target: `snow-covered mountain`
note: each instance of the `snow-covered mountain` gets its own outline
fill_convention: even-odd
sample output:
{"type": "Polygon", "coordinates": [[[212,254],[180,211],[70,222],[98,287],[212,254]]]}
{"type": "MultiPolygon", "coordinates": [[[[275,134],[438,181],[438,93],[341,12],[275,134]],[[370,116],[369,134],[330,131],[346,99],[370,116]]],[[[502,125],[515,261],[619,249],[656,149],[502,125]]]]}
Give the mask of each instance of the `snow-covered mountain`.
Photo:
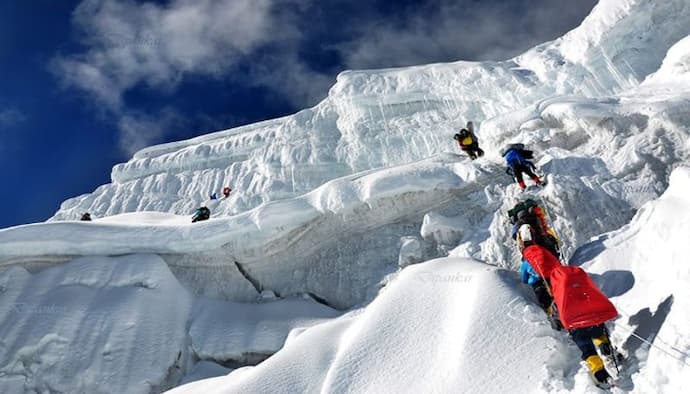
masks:
{"type": "MultiPolygon", "coordinates": [[[[558,40],[541,45],[516,58],[500,62],[462,62],[373,71],[350,71],[341,73],[323,103],[291,116],[210,134],[189,140],[155,146],[140,151],[127,163],[113,167],[112,182],[91,193],[65,202],[53,219],[78,219],[85,210],[99,217],[129,212],[148,210],[187,215],[226,184],[234,188],[231,198],[213,210],[216,216],[245,212],[265,202],[299,196],[334,178],[371,169],[408,163],[454,149],[449,138],[468,119],[491,122],[482,126],[482,143],[494,152],[506,141],[518,137],[514,132],[523,126],[558,126],[558,117],[546,125],[536,123],[542,117],[553,118],[548,107],[588,98],[615,101],[615,94],[634,87],[659,68],[669,49],[690,32],[687,22],[690,12],[685,1],[642,1],[618,0],[599,3],[581,26],[558,40]]],[[[536,136],[533,140],[569,149],[578,141],[544,141],[536,136]]],[[[573,127],[558,129],[560,133],[583,133],[573,127]]]]}
{"type": "Polygon", "coordinates": [[[128,162],[113,168],[112,183],[65,202],[50,222],[0,229],[0,392],[158,392],[204,377],[221,376],[176,388],[175,392],[579,392],[594,390],[567,335],[553,330],[513,271],[518,261],[505,212],[523,196],[504,173],[499,150],[507,142],[523,142],[533,148],[550,184],[537,193],[564,245],[564,255],[588,270],[622,313],[611,325],[613,337],[629,357],[618,391],[681,392],[690,384],[689,271],[690,191],[690,4],[685,0],[602,0],[576,30],[513,59],[499,62],[462,62],[383,70],[342,72],[324,101],[295,115],[143,149],[128,162]],[[485,157],[471,163],[450,138],[468,120],[475,121],[485,157]],[[212,220],[191,224],[189,214],[201,204],[211,208],[212,220]],[[207,199],[227,185],[234,189],[229,199],[207,199]],[[97,219],[92,222],[74,221],[87,210],[97,219]]]}

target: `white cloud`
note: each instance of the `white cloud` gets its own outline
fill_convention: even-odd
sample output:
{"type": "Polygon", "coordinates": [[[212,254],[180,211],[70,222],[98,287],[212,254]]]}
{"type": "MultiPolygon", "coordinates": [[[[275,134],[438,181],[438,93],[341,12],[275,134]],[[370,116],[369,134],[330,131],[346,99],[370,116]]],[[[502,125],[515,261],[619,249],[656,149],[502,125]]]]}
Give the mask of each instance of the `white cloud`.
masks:
{"type": "MultiPolygon", "coordinates": [[[[313,0],[173,0],[164,5],[130,0],[83,0],[73,13],[73,23],[86,50],[82,53],[56,57],[51,64],[64,84],[88,92],[110,108],[121,108],[123,93],[137,86],[145,85],[152,88],[171,91],[189,74],[215,77],[247,76],[235,67],[251,58],[250,83],[267,84],[282,81],[276,87],[298,104],[321,97],[334,78],[314,71],[298,55],[300,41],[306,33],[295,26],[310,29],[302,18],[320,14],[304,12],[310,7],[327,7],[332,2],[337,7],[339,0],[311,4],[313,0]],[[262,49],[269,48],[271,53],[257,55],[262,49]]],[[[535,0],[517,14],[520,20],[515,20],[520,1],[506,3],[447,0],[431,0],[422,5],[402,11],[383,22],[371,17],[373,6],[365,4],[358,6],[363,14],[359,25],[332,26],[352,32],[350,42],[337,46],[348,68],[386,67],[443,61],[464,59],[495,60],[512,56],[550,35],[554,37],[562,32],[562,27],[579,21],[596,0],[535,0]]]]}
{"type": "Polygon", "coordinates": [[[90,93],[103,103],[117,110],[122,104],[122,93],[140,84],[161,89],[173,89],[187,73],[217,76],[227,73],[249,53],[272,40],[275,34],[285,37],[295,33],[287,30],[274,20],[277,14],[272,11],[277,0],[175,0],[167,5],[158,5],[151,3],[139,3],[129,0],[84,0],[73,13],[73,21],[81,41],[87,48],[85,52],[74,55],[56,57],[53,61],[53,68],[61,78],[63,83],[90,93]]]}
{"type": "Polygon", "coordinates": [[[103,68],[103,62],[94,61],[91,63],[87,61],[61,57],[56,57],[51,63],[52,70],[60,76],[63,87],[72,87],[89,93],[95,97],[98,101],[106,105],[111,109],[118,109],[122,107],[122,93],[130,86],[125,86],[107,74],[107,70],[103,68]]]}
{"type": "Polygon", "coordinates": [[[160,143],[162,138],[170,133],[173,129],[177,129],[184,126],[186,120],[179,116],[172,108],[166,108],[153,115],[140,112],[129,111],[121,114],[118,123],[118,128],[120,131],[120,148],[125,152],[131,155],[142,148],[149,146],[155,143],[160,143]]]}
{"type": "Polygon", "coordinates": [[[564,26],[573,26],[581,21],[597,0],[536,0],[528,2],[529,6],[516,13],[517,2],[480,2],[441,0],[431,2],[400,20],[383,23],[376,21],[358,28],[358,39],[338,46],[349,68],[364,68],[381,67],[382,63],[390,67],[453,60],[504,60],[546,40],[555,38],[563,33],[564,26]]]}
{"type": "Polygon", "coordinates": [[[334,85],[336,75],[327,75],[313,70],[297,57],[297,48],[284,53],[265,55],[261,57],[261,61],[257,63],[248,74],[253,83],[271,87],[274,91],[279,92],[297,107],[303,107],[315,104],[326,97],[330,86],[334,85]]]}
{"type": "MultiPolygon", "coordinates": [[[[187,75],[201,75],[213,78],[232,78],[237,66],[266,45],[279,43],[283,53],[296,46],[301,34],[290,23],[295,12],[299,12],[308,0],[174,0],[165,5],[129,0],[84,0],[73,12],[72,21],[79,40],[85,49],[81,53],[55,56],[51,63],[51,69],[58,76],[63,87],[78,89],[92,96],[96,102],[119,118],[118,124],[121,132],[121,145],[139,147],[143,143],[158,139],[166,131],[152,124],[153,120],[140,114],[134,115],[123,100],[125,92],[137,87],[145,87],[167,92],[172,92],[187,75]]],[[[282,63],[271,60],[271,64],[257,65],[256,70],[266,70],[269,75],[258,75],[256,82],[273,81],[273,69],[282,63]]],[[[297,85],[297,93],[293,96],[287,87],[283,92],[293,97],[312,97],[302,93],[302,85],[297,85]]]]}
{"type": "Polygon", "coordinates": [[[5,128],[14,126],[26,120],[26,118],[24,114],[15,108],[8,108],[0,110],[0,127],[5,128]]]}

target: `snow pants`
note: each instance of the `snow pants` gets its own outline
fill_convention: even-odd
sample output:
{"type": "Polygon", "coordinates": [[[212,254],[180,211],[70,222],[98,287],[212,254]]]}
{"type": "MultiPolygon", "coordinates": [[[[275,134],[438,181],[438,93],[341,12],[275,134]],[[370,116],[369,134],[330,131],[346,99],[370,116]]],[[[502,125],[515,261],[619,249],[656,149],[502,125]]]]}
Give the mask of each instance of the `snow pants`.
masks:
{"type": "Polygon", "coordinates": [[[534,292],[538,303],[542,309],[547,310],[547,308],[551,306],[553,300],[551,296],[543,279],[538,280],[540,281],[535,282],[532,286],[534,292]]]}
{"type": "Polygon", "coordinates": [[[461,150],[465,151],[472,160],[474,160],[478,157],[480,157],[484,155],[484,151],[480,148],[479,147],[477,142],[475,142],[469,145],[461,145],[461,150]]]}
{"type": "Polygon", "coordinates": [[[523,174],[524,174],[528,175],[531,179],[536,180],[534,179],[539,179],[537,175],[534,173],[530,167],[526,165],[522,165],[518,164],[513,169],[514,175],[516,179],[519,184],[524,184],[523,174]]]}
{"type": "Polygon", "coordinates": [[[612,351],[604,323],[596,326],[571,330],[569,333],[571,337],[580,350],[582,360],[586,360],[591,356],[597,355],[596,347],[600,348],[603,355],[610,355],[612,351]]]}

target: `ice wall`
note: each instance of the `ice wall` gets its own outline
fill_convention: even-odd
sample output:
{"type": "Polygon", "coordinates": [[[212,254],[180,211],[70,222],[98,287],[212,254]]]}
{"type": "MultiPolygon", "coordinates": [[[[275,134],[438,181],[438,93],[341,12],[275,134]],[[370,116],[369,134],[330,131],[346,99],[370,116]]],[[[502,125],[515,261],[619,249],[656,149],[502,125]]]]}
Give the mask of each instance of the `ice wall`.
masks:
{"type": "MultiPolygon", "coordinates": [[[[229,184],[234,190],[230,198],[213,205],[214,216],[241,213],[265,202],[300,195],[331,179],[355,172],[414,161],[441,152],[454,150],[452,135],[467,120],[484,121],[527,108],[555,95],[577,94],[589,97],[607,96],[635,86],[661,64],[667,49],[690,32],[686,22],[690,16],[690,7],[682,0],[655,2],[643,0],[604,0],[599,3],[582,25],[554,42],[544,44],[513,59],[499,62],[436,64],[398,69],[342,72],[323,103],[290,116],[210,134],[189,140],[147,148],[139,152],[128,162],[114,167],[111,184],[101,186],[92,193],[65,201],[53,220],[76,219],[87,210],[97,217],[142,210],[187,214],[207,201],[210,194],[229,184]]],[[[529,112],[503,121],[500,130],[486,129],[485,142],[494,149],[532,116],[529,112]]],[[[547,126],[558,131],[559,123],[547,126]]]]}

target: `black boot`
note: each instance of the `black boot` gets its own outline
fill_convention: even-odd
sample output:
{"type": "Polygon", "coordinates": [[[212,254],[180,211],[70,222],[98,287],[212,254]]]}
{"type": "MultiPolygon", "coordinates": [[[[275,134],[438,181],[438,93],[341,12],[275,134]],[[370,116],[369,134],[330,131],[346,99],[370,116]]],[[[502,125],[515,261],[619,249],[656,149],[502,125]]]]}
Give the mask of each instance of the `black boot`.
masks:
{"type": "Polygon", "coordinates": [[[605,389],[607,389],[611,387],[611,377],[605,369],[602,369],[594,373],[594,377],[595,383],[598,387],[605,389]]]}

